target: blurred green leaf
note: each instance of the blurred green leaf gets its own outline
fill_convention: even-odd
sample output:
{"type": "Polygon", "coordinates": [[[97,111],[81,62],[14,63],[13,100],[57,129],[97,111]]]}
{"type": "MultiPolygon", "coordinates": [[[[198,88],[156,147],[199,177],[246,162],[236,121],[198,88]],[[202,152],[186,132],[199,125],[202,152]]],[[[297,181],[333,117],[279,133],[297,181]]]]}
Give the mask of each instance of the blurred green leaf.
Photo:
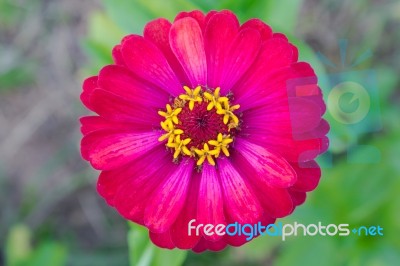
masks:
{"type": "Polygon", "coordinates": [[[120,0],[117,5],[116,2],[111,0],[102,0],[103,4],[108,14],[116,23],[121,29],[128,33],[132,33],[141,34],[146,23],[158,17],[164,17],[171,20],[180,12],[194,10],[200,7],[190,1],[182,0],[171,1],[157,0],[120,0]]]}
{"type": "Polygon", "coordinates": [[[14,1],[6,0],[0,0],[0,29],[3,27],[10,27],[16,24],[21,21],[20,20],[21,16],[24,12],[23,8],[14,1]]]}
{"type": "Polygon", "coordinates": [[[61,266],[66,265],[67,254],[67,250],[62,244],[55,242],[48,241],[48,242],[41,243],[34,253],[27,266],[41,266],[46,265],[57,266],[61,266]]]}
{"type": "Polygon", "coordinates": [[[271,25],[274,31],[280,31],[286,34],[294,34],[296,26],[298,19],[300,9],[303,1],[299,0],[284,0],[276,1],[270,0],[268,1],[263,1],[266,3],[264,8],[262,11],[265,15],[261,18],[265,18],[266,22],[271,25]]]}
{"type": "Polygon", "coordinates": [[[148,231],[146,228],[129,222],[130,229],[128,235],[128,241],[130,260],[130,266],[157,266],[161,265],[176,266],[182,265],[187,255],[187,251],[175,249],[174,250],[162,249],[157,247],[152,244],[149,238],[148,231]]]}
{"type": "Polygon", "coordinates": [[[357,237],[352,235],[345,237],[328,237],[320,238],[301,236],[292,238],[281,245],[281,252],[278,258],[277,265],[293,265],[297,258],[296,264],[305,263],[304,258],[309,258],[307,265],[321,265],[320,261],[324,261],[324,265],[395,265],[400,258],[400,240],[398,236],[400,232],[400,200],[398,196],[400,189],[399,167],[395,158],[400,158],[400,129],[369,142],[369,147],[377,150],[380,154],[380,160],[373,163],[361,163],[366,154],[362,149],[354,152],[353,157],[358,157],[358,163],[352,163],[345,159],[334,163],[334,168],[323,169],[323,176],[317,189],[309,196],[306,204],[297,208],[293,215],[283,220],[285,222],[316,223],[320,221],[324,224],[336,223],[334,224],[347,223],[352,227],[378,225],[384,228],[384,236],[371,236],[357,237]],[[329,254],[325,251],[329,250],[329,254]]]}
{"type": "Polygon", "coordinates": [[[93,65],[100,66],[106,65],[112,63],[112,57],[111,53],[112,47],[119,43],[122,38],[125,34],[106,14],[99,12],[95,12],[90,15],[88,24],[89,32],[88,36],[83,40],[82,44],[84,49],[87,53],[91,57],[93,65]]]}
{"type": "Polygon", "coordinates": [[[0,74],[0,92],[8,91],[12,89],[26,85],[31,83],[34,82],[34,69],[33,65],[29,62],[24,62],[23,64],[21,63],[5,72],[1,73],[0,74]]]}
{"type": "Polygon", "coordinates": [[[29,228],[24,225],[14,225],[10,230],[7,240],[5,251],[6,259],[6,266],[41,266],[45,265],[58,266],[62,266],[66,264],[67,252],[66,248],[60,243],[49,241],[40,242],[37,248],[33,249],[31,245],[31,232],[29,228]]]}
{"type": "Polygon", "coordinates": [[[23,53],[14,46],[2,46],[0,43],[0,92],[6,91],[18,87],[28,84],[34,81],[34,75],[35,71],[34,64],[31,60],[24,59],[23,53]]]}
{"type": "Polygon", "coordinates": [[[338,249],[333,239],[328,237],[322,238],[324,237],[310,236],[300,236],[291,238],[282,243],[280,253],[276,258],[274,265],[278,266],[293,265],[300,265],[317,266],[321,265],[328,266],[332,266],[343,265],[343,258],[337,255],[338,249]]]}
{"type": "Polygon", "coordinates": [[[19,266],[24,264],[28,260],[30,256],[32,251],[31,242],[31,233],[28,227],[24,225],[18,224],[20,225],[14,225],[10,230],[7,239],[5,250],[6,266],[19,266]]]}

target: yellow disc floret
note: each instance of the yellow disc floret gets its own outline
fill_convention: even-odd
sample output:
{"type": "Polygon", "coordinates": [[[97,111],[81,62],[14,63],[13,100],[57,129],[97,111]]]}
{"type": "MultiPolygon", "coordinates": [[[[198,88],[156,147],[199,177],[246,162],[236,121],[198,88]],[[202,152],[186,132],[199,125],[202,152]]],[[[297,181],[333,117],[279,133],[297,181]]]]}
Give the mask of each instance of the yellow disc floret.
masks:
{"type": "Polygon", "coordinates": [[[217,137],[217,140],[211,140],[207,143],[215,147],[214,150],[218,152],[215,154],[215,158],[218,158],[220,154],[221,150],[225,155],[225,156],[229,157],[229,149],[228,151],[229,144],[233,142],[233,139],[229,136],[231,135],[223,136],[220,132],[217,137]]]}
{"type": "Polygon", "coordinates": [[[193,110],[195,101],[196,102],[202,102],[203,99],[202,98],[200,94],[201,90],[201,86],[198,86],[193,90],[186,86],[183,87],[186,92],[186,94],[183,94],[179,95],[179,98],[186,101],[189,101],[189,109],[192,110],[193,110]]]}
{"type": "Polygon", "coordinates": [[[166,107],[167,111],[166,112],[162,111],[158,111],[158,114],[164,117],[166,120],[165,122],[171,125],[171,127],[173,127],[173,123],[178,124],[179,122],[177,116],[182,110],[182,108],[180,108],[172,109],[171,105],[169,104],[167,104],[166,107]]]}
{"type": "Polygon", "coordinates": [[[167,133],[164,134],[157,140],[162,141],[163,141],[168,138],[168,143],[172,143],[176,137],[178,135],[179,135],[183,134],[183,130],[179,129],[175,129],[172,123],[169,123],[166,121],[160,123],[163,130],[164,129],[167,133]]]}
{"type": "Polygon", "coordinates": [[[209,111],[214,107],[217,109],[222,109],[221,103],[226,102],[227,102],[230,100],[226,97],[220,97],[220,87],[217,87],[214,92],[213,94],[206,92],[205,91],[204,96],[209,102],[207,109],[209,111]]]}
{"type": "Polygon", "coordinates": [[[183,140],[181,140],[180,135],[177,135],[175,139],[175,142],[171,143],[167,143],[167,147],[174,148],[175,150],[173,157],[175,159],[182,153],[186,155],[190,156],[192,155],[191,152],[186,146],[187,145],[190,143],[191,139],[189,138],[187,138],[183,140]]]}
{"type": "Polygon", "coordinates": [[[230,156],[229,147],[234,140],[234,136],[239,128],[239,119],[235,113],[240,107],[240,105],[231,105],[229,97],[220,95],[220,86],[213,91],[208,89],[206,91],[201,85],[193,89],[185,86],[183,88],[185,92],[181,94],[173,100],[173,104],[166,104],[166,110],[161,110],[157,113],[164,118],[160,124],[162,129],[165,133],[159,137],[159,141],[167,141],[166,146],[172,150],[174,160],[178,160],[180,156],[186,156],[193,157],[196,161],[197,166],[201,166],[206,160],[211,165],[216,166],[215,159],[219,158],[222,154],[228,157],[230,156]]]}
{"type": "Polygon", "coordinates": [[[240,108],[240,105],[236,105],[232,106],[229,105],[229,102],[223,102],[223,106],[221,109],[217,109],[217,113],[221,115],[224,115],[223,120],[224,124],[228,124],[229,120],[233,120],[231,121],[236,125],[240,124],[239,123],[239,120],[237,116],[233,113],[234,111],[240,108]]]}
{"type": "Polygon", "coordinates": [[[195,149],[195,153],[199,156],[197,163],[198,166],[202,165],[206,158],[209,163],[209,164],[214,166],[215,164],[215,162],[212,156],[214,156],[216,155],[218,151],[216,150],[211,150],[211,152],[207,143],[205,143],[203,149],[199,150],[200,149],[195,149]]]}

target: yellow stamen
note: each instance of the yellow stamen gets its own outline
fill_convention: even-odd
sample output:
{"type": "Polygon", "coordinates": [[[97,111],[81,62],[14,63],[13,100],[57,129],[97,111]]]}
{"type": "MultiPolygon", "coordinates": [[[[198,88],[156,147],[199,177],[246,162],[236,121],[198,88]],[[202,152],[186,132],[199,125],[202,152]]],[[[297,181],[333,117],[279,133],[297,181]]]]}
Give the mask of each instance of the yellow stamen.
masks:
{"type": "Polygon", "coordinates": [[[202,165],[204,162],[206,158],[210,165],[215,166],[215,162],[212,156],[215,156],[217,153],[217,151],[215,150],[210,151],[209,147],[207,143],[205,143],[203,147],[203,149],[199,150],[200,149],[195,149],[195,153],[199,156],[197,163],[198,166],[202,165]]]}
{"type": "Polygon", "coordinates": [[[223,136],[220,132],[217,137],[217,140],[212,140],[208,141],[208,145],[209,144],[216,147],[214,147],[214,151],[217,151],[216,155],[215,153],[215,158],[218,158],[221,152],[222,151],[227,157],[230,155],[228,150],[229,144],[233,142],[233,139],[229,136],[231,135],[225,136],[223,136]]]}
{"type": "Polygon", "coordinates": [[[201,86],[198,86],[193,90],[186,86],[183,87],[186,92],[186,94],[183,94],[179,95],[179,99],[187,101],[189,101],[189,109],[192,110],[193,110],[194,106],[194,103],[197,102],[201,103],[203,99],[200,94],[201,92],[201,86]]]}
{"type": "Polygon", "coordinates": [[[190,137],[183,140],[181,140],[180,135],[177,135],[175,139],[175,142],[169,143],[167,143],[167,147],[174,148],[175,150],[173,157],[175,159],[182,153],[186,155],[191,156],[192,154],[188,148],[185,146],[188,145],[191,141],[190,137]]]}
{"type": "Polygon", "coordinates": [[[172,143],[176,136],[182,134],[183,134],[183,130],[179,129],[175,129],[171,122],[170,124],[166,121],[160,123],[163,130],[164,129],[166,132],[168,132],[159,137],[158,141],[163,141],[168,138],[168,143],[172,143]]]}
{"type": "Polygon", "coordinates": [[[169,124],[171,124],[172,127],[174,122],[174,124],[179,124],[179,120],[177,116],[182,110],[182,108],[178,108],[174,109],[173,110],[169,103],[166,106],[167,111],[166,112],[162,111],[158,111],[158,114],[166,119],[165,122],[169,124]]]}
{"type": "Polygon", "coordinates": [[[233,123],[237,126],[239,124],[239,120],[238,117],[232,112],[240,108],[240,105],[236,105],[232,106],[229,105],[229,102],[223,102],[223,108],[219,109],[217,109],[217,113],[221,115],[224,115],[223,120],[224,124],[228,124],[229,120],[231,119],[233,123]]]}
{"type": "Polygon", "coordinates": [[[222,109],[221,103],[226,102],[227,102],[230,100],[226,97],[220,97],[220,87],[217,87],[215,90],[213,96],[211,93],[207,92],[204,93],[204,96],[209,102],[207,109],[209,111],[214,107],[216,107],[216,109],[222,109]]]}

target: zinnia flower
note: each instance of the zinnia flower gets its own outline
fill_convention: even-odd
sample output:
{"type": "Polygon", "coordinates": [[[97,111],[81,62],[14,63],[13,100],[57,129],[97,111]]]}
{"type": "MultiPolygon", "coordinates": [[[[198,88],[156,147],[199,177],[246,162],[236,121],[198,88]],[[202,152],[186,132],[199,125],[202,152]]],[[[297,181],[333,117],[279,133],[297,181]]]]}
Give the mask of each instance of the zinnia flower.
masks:
{"type": "Polygon", "coordinates": [[[173,23],[162,18],[149,22],[145,27],[143,36],[128,35],[112,50],[114,64],[103,67],[98,75],[84,80],[81,99],[85,106],[98,115],[81,118],[83,138],[81,144],[82,156],[96,169],[101,170],[97,187],[99,194],[125,218],[148,228],[151,240],[159,247],[189,249],[199,252],[206,250],[221,250],[227,245],[239,246],[246,242],[246,236],[188,234],[188,223],[193,219],[199,224],[261,223],[265,225],[292,213],[295,207],[305,201],[306,193],[317,186],[322,172],[314,159],[327,149],[329,125],[321,117],[326,111],[315,73],[308,63],[298,62],[298,51],[283,34],[273,33],[270,27],[258,19],[252,19],[241,25],[235,15],[229,11],[212,11],[205,15],[199,11],[179,13],[173,23]]]}

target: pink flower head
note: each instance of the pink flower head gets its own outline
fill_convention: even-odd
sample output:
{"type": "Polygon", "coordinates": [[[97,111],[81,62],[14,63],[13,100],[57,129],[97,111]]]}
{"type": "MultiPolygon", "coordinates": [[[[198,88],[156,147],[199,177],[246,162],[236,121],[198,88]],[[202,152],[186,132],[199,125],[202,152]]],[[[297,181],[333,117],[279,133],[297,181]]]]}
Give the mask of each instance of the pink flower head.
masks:
{"type": "Polygon", "coordinates": [[[246,236],[188,234],[188,223],[195,218],[197,224],[261,223],[266,225],[293,212],[294,208],[304,202],[308,191],[315,189],[322,174],[315,158],[327,149],[329,125],[321,117],[326,111],[315,73],[308,63],[298,62],[298,51],[283,34],[273,33],[270,27],[258,19],[252,19],[241,25],[235,15],[229,11],[212,11],[205,15],[199,11],[179,13],[173,23],[161,18],[147,23],[143,36],[128,35],[113,50],[114,64],[103,67],[98,75],[84,80],[81,99],[85,106],[98,115],[81,118],[83,138],[81,144],[82,156],[96,169],[101,170],[97,188],[101,196],[125,218],[148,228],[151,240],[159,247],[189,249],[199,252],[206,250],[221,250],[227,245],[239,246],[246,242],[246,236]]]}

